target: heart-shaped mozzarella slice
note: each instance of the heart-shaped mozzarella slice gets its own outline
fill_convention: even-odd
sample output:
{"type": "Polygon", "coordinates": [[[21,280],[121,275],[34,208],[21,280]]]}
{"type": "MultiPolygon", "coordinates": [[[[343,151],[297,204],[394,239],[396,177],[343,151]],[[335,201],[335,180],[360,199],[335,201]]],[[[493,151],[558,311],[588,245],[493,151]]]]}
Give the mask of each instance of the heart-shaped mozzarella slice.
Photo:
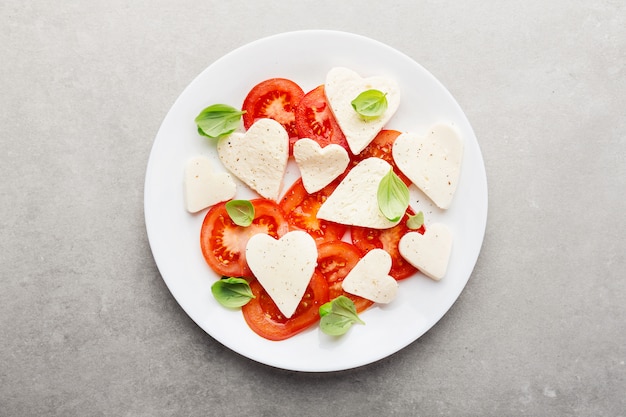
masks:
{"type": "Polygon", "coordinates": [[[423,235],[417,232],[410,232],[403,236],[399,243],[399,252],[404,259],[423,273],[433,279],[438,281],[445,276],[451,251],[452,243],[452,235],[447,226],[439,223],[435,223],[427,227],[423,235]]]}
{"type": "Polygon", "coordinates": [[[400,170],[440,208],[447,209],[450,205],[457,187],[461,167],[463,152],[463,142],[455,130],[447,125],[437,125],[432,128],[427,135],[423,137],[413,133],[403,133],[398,136],[393,144],[392,153],[395,162],[400,170]]]}
{"type": "Polygon", "coordinates": [[[397,111],[400,101],[400,90],[395,80],[386,77],[378,76],[363,78],[355,72],[346,68],[338,67],[330,70],[327,74],[324,87],[326,96],[336,120],[343,132],[353,154],[359,154],[375,137],[397,111]],[[385,93],[388,105],[386,111],[379,117],[367,120],[357,113],[350,103],[362,92],[373,89],[385,93]]]}
{"type": "Polygon", "coordinates": [[[228,136],[220,139],[217,144],[218,156],[226,168],[243,182],[262,196],[277,201],[283,184],[283,178],[287,165],[289,153],[289,139],[288,134],[281,124],[271,119],[259,119],[245,133],[235,132],[228,136]]]}
{"type": "Polygon", "coordinates": [[[294,159],[299,168],[302,177],[303,185],[308,193],[313,193],[322,189],[344,172],[348,165],[350,159],[348,153],[342,146],[335,144],[329,144],[323,148],[315,141],[307,138],[303,138],[295,142],[293,150],[294,159]]]}
{"type": "Polygon", "coordinates": [[[307,233],[303,231],[293,231],[284,235],[278,240],[266,234],[256,234],[249,239],[246,248],[246,259],[250,269],[285,317],[290,318],[294,313],[301,300],[312,277],[317,263],[318,252],[314,239],[307,233]]]}
{"type": "Polygon", "coordinates": [[[213,172],[210,159],[204,156],[196,156],[187,161],[185,168],[184,179],[184,197],[186,209],[191,213],[195,213],[215,204],[233,198],[236,192],[236,185],[230,174],[223,172],[213,172]]]}
{"type": "Polygon", "coordinates": [[[379,208],[377,194],[380,181],[391,169],[390,164],[380,158],[372,157],[362,161],[351,170],[318,210],[317,218],[343,224],[380,229],[385,229],[395,226],[399,221],[391,222],[382,214],[379,208]]]}
{"type": "Polygon", "coordinates": [[[342,283],[342,288],[348,293],[360,296],[369,300],[380,303],[388,303],[394,299],[396,295],[398,287],[397,281],[392,277],[388,275],[392,265],[392,260],[390,255],[384,249],[373,249],[366,254],[353,268],[344,279],[342,283]]]}

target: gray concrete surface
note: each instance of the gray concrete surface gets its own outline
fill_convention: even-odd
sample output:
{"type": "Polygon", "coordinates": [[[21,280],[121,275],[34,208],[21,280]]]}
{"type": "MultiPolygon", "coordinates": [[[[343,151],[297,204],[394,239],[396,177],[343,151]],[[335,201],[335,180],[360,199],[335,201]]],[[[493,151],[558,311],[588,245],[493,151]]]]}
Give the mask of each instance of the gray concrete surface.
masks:
{"type": "Polygon", "coordinates": [[[626,203],[626,4],[622,0],[564,1],[326,1],[308,2],[264,1],[29,1],[4,0],[0,5],[0,273],[0,416],[380,416],[626,416],[626,203]],[[190,320],[169,293],[156,268],[146,236],[143,214],[143,182],[151,144],[164,116],[184,87],[205,67],[225,53],[254,39],[295,29],[337,29],[373,37],[408,54],[443,82],[463,107],[476,132],[484,156],[489,186],[489,217],[483,249],[469,284],[448,314],[418,341],[388,358],[362,368],[331,374],[304,374],[273,369],[244,358],[217,343],[190,320]]]}

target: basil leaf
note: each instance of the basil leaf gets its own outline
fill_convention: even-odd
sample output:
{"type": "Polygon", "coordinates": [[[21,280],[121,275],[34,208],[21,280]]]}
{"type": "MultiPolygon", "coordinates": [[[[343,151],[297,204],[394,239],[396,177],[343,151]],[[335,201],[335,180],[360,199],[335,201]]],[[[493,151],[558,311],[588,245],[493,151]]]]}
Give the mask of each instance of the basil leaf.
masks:
{"type": "Polygon", "coordinates": [[[352,106],[357,113],[366,118],[376,118],[382,115],[387,109],[388,105],[386,97],[386,93],[374,89],[370,89],[359,94],[351,103],[352,106]]]}
{"type": "Polygon", "coordinates": [[[381,212],[390,222],[395,222],[401,219],[409,205],[409,190],[405,183],[390,169],[389,173],[384,176],[379,184],[377,193],[378,205],[381,212]]]}
{"type": "Polygon", "coordinates": [[[319,310],[321,319],[320,320],[320,329],[325,333],[332,336],[339,336],[345,334],[351,326],[355,323],[365,324],[358,316],[354,302],[346,296],[341,295],[333,300],[321,306],[319,310]]]}
{"type": "Polygon", "coordinates": [[[240,226],[246,227],[250,225],[254,219],[255,213],[254,207],[250,201],[246,200],[231,200],[226,203],[225,206],[227,212],[234,223],[240,226]]]}
{"type": "Polygon", "coordinates": [[[211,286],[211,291],[215,299],[223,306],[229,308],[238,308],[248,303],[250,299],[255,298],[247,281],[243,278],[227,277],[221,277],[223,278],[216,282],[211,286]]]}
{"type": "Polygon", "coordinates": [[[233,107],[223,104],[214,104],[202,110],[198,116],[195,119],[198,129],[198,134],[211,138],[218,138],[229,134],[235,131],[239,125],[241,117],[245,112],[237,110],[233,107]]]}
{"type": "Polygon", "coordinates": [[[332,302],[328,302],[319,307],[319,313],[320,317],[323,317],[331,313],[332,311],[332,302]]]}
{"type": "Polygon", "coordinates": [[[413,229],[414,230],[419,229],[423,226],[424,222],[424,215],[422,211],[421,211],[414,215],[410,215],[408,220],[406,224],[409,229],[413,229]]]}

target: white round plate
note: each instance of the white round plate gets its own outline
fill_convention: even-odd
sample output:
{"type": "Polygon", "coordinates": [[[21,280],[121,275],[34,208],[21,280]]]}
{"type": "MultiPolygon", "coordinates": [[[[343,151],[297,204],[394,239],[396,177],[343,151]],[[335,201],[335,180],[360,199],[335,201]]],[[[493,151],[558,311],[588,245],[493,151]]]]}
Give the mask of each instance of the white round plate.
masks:
{"type": "MultiPolygon", "coordinates": [[[[450,308],[466,285],[478,257],[485,232],[487,213],[487,186],[485,169],[477,140],[463,111],[445,87],[426,70],[406,55],[375,40],[344,32],[314,30],[284,33],[258,40],[232,51],[209,66],[183,91],[166,116],[153,144],[146,173],[144,209],[148,236],[155,261],[167,286],[184,311],[213,338],[234,351],[251,359],[275,367],[294,371],[323,372],[350,369],[371,363],[393,354],[416,340],[433,326],[450,308]],[[253,333],[246,324],[240,311],[223,308],[213,299],[210,288],[218,277],[205,263],[199,247],[199,231],[206,210],[193,215],[185,210],[183,200],[183,172],[186,161],[193,156],[206,155],[214,159],[214,169],[223,171],[212,142],[198,135],[194,119],[201,110],[211,104],[222,103],[240,107],[249,89],[257,83],[269,78],[280,77],[291,79],[307,91],[323,83],[327,72],[335,66],[348,67],[363,76],[384,75],[395,79],[399,84],[402,96],[400,108],[385,128],[421,132],[438,122],[455,125],[464,140],[464,153],[459,184],[451,207],[445,211],[434,208],[425,197],[412,189],[412,208],[424,211],[426,223],[443,222],[452,230],[454,241],[447,275],[438,283],[419,273],[400,282],[398,296],[389,305],[375,305],[361,315],[366,325],[355,325],[341,338],[324,335],[316,326],[285,341],[275,342],[266,340],[253,333]]],[[[297,167],[291,163],[285,179],[284,191],[298,175],[297,167]]],[[[239,185],[237,198],[250,198],[252,192],[239,185]]]]}

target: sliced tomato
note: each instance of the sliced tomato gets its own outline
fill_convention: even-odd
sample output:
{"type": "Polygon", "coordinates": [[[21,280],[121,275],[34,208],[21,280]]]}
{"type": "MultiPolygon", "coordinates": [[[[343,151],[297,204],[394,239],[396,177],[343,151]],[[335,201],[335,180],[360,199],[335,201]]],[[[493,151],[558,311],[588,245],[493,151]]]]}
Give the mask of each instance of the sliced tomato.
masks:
{"type": "Polygon", "coordinates": [[[275,120],[281,124],[286,130],[290,138],[290,150],[294,143],[299,137],[296,125],[295,116],[295,111],[301,99],[304,95],[304,92],[300,86],[291,80],[283,78],[273,78],[261,82],[252,88],[244,100],[242,108],[245,112],[243,116],[243,121],[245,129],[249,129],[252,124],[257,120],[261,118],[270,118],[275,120]]]}
{"type": "MultiPolygon", "coordinates": [[[[388,229],[373,229],[361,227],[353,227],[351,230],[352,243],[364,253],[376,248],[381,248],[387,251],[391,255],[392,261],[392,266],[389,275],[398,280],[406,278],[417,272],[417,269],[408,263],[400,254],[398,246],[401,237],[410,231],[417,231],[423,234],[425,230],[423,226],[417,230],[411,230],[406,225],[409,216],[406,213],[404,217],[398,225],[388,229]]],[[[408,213],[413,214],[412,210],[408,210],[408,213]]]]}
{"type": "Polygon", "coordinates": [[[313,275],[303,297],[294,314],[289,318],[284,317],[274,302],[256,279],[249,284],[255,297],[242,307],[244,319],[253,331],[264,338],[276,341],[287,339],[317,323],[319,319],[319,307],[328,301],[328,286],[323,276],[316,271],[313,275]]]}
{"type": "Polygon", "coordinates": [[[361,161],[370,157],[376,157],[384,160],[390,164],[393,167],[394,171],[407,186],[411,184],[411,182],[400,170],[395,163],[392,154],[392,148],[396,138],[402,133],[396,130],[382,129],[369,145],[359,154],[352,158],[352,162],[353,166],[357,164],[361,161]]]}
{"type": "Polygon", "coordinates": [[[338,182],[334,182],[317,192],[309,194],[303,186],[302,178],[298,178],[281,199],[280,206],[285,214],[287,220],[292,228],[303,230],[307,232],[315,239],[318,244],[329,241],[339,240],[343,237],[349,226],[320,219],[317,218],[317,212],[323,203],[336,187],[338,182]]]}
{"type": "Polygon", "coordinates": [[[218,275],[234,277],[251,277],[252,275],[246,261],[245,254],[245,247],[250,237],[259,233],[265,233],[276,238],[280,237],[289,231],[289,227],[281,208],[273,201],[265,199],[251,200],[255,210],[255,217],[251,225],[246,227],[238,226],[232,221],[225,208],[225,203],[216,204],[207,212],[202,225],[200,236],[200,241],[202,253],[207,263],[218,275]]]}
{"type": "Polygon", "coordinates": [[[343,290],[342,285],[343,280],[362,257],[362,253],[356,246],[344,241],[326,242],[318,246],[318,261],[317,270],[323,275],[327,282],[329,287],[329,297],[331,300],[341,295],[345,295],[353,301],[358,312],[362,312],[372,305],[373,302],[362,297],[347,293],[343,290]]]}
{"type": "Polygon", "coordinates": [[[304,95],[296,109],[295,115],[295,119],[298,132],[301,138],[308,138],[316,141],[323,147],[329,144],[338,144],[349,150],[346,139],[333,114],[324,92],[324,86],[320,85],[304,95]]]}

